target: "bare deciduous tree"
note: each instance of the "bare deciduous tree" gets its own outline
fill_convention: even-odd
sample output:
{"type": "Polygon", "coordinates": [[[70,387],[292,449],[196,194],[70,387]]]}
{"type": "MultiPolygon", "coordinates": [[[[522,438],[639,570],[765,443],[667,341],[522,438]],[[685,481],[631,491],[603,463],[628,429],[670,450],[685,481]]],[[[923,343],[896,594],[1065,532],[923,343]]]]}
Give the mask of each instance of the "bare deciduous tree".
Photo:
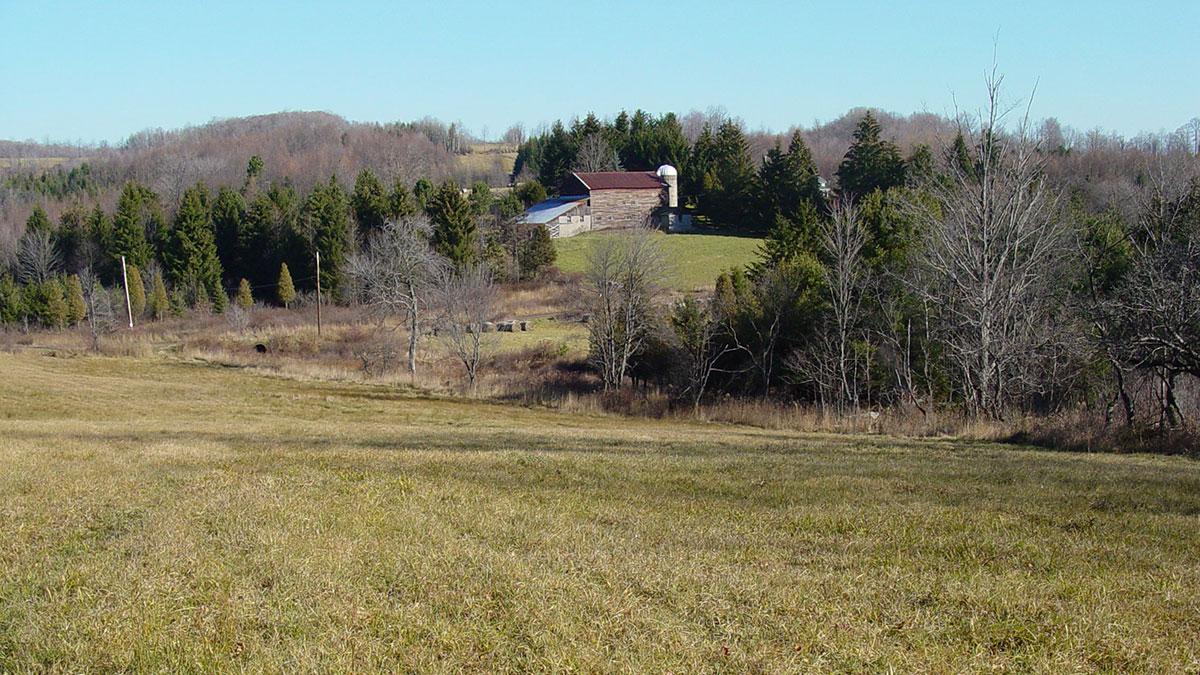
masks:
{"type": "Polygon", "coordinates": [[[823,270],[825,294],[828,307],[830,338],[828,342],[837,390],[835,397],[838,407],[843,410],[858,404],[860,377],[866,375],[858,368],[852,342],[859,336],[862,325],[862,305],[869,268],[863,258],[863,250],[866,244],[866,234],[852,205],[847,201],[834,208],[832,219],[823,225],[820,242],[825,264],[823,270]]]}
{"type": "Polygon", "coordinates": [[[843,413],[858,406],[870,366],[854,344],[865,337],[862,307],[868,282],[869,268],[863,257],[866,235],[853,206],[847,200],[835,206],[831,219],[823,223],[819,243],[821,256],[825,263],[821,268],[823,301],[826,309],[813,339],[786,357],[783,365],[798,382],[813,385],[823,408],[832,403],[836,410],[843,413]]]}
{"type": "Polygon", "coordinates": [[[598,133],[592,133],[583,138],[580,143],[573,167],[574,171],[588,172],[621,171],[619,159],[602,134],[598,133]]]}
{"type": "Polygon", "coordinates": [[[945,176],[923,185],[934,201],[910,199],[906,206],[921,230],[923,239],[917,258],[918,275],[912,289],[935,310],[935,325],[969,412],[997,417],[1025,384],[1040,351],[1053,339],[1053,318],[1067,251],[1068,229],[1056,209],[1056,196],[1047,185],[1042,169],[1043,157],[1029,138],[1028,114],[1011,134],[1002,127],[1007,113],[1000,100],[1002,78],[993,70],[986,80],[989,105],[976,124],[964,125],[963,133],[978,154],[973,167],[950,161],[945,176]]]}
{"type": "Polygon", "coordinates": [[[428,242],[430,226],[424,215],[386,223],[383,229],[371,238],[367,252],[352,256],[347,262],[347,274],[354,287],[356,296],[371,317],[377,320],[382,327],[388,318],[398,318],[408,331],[408,371],[416,374],[416,355],[433,284],[446,262],[432,250],[428,242]]]}
{"type": "Polygon", "coordinates": [[[86,310],[86,318],[91,349],[98,350],[100,338],[115,331],[118,325],[118,310],[110,291],[102,286],[96,274],[90,268],[83,270],[80,274],[80,280],[84,295],[86,310]]]}
{"type": "Polygon", "coordinates": [[[474,391],[479,368],[495,335],[484,331],[484,323],[492,318],[498,298],[498,292],[491,273],[486,268],[477,266],[459,272],[449,267],[442,268],[432,288],[432,303],[436,313],[437,336],[462,364],[466,372],[470,389],[474,391]]]}
{"type": "Polygon", "coordinates": [[[584,279],[585,307],[592,317],[589,327],[589,359],[600,373],[605,390],[621,386],[627,374],[631,360],[642,348],[652,332],[654,317],[653,304],[668,269],[666,256],[652,229],[644,227],[625,232],[608,234],[596,240],[588,256],[588,268],[584,279]]]}
{"type": "Polygon", "coordinates": [[[19,240],[17,254],[17,266],[18,278],[25,283],[42,283],[55,277],[61,268],[61,261],[52,239],[51,233],[44,230],[26,231],[19,240]]]}
{"type": "Polygon", "coordinates": [[[681,366],[684,391],[692,400],[694,411],[698,413],[710,380],[716,372],[732,372],[719,367],[725,357],[737,349],[726,340],[720,339],[725,335],[726,323],[719,317],[714,315],[712,303],[703,303],[692,298],[687,298],[675,306],[670,318],[674,336],[674,349],[681,366]]]}

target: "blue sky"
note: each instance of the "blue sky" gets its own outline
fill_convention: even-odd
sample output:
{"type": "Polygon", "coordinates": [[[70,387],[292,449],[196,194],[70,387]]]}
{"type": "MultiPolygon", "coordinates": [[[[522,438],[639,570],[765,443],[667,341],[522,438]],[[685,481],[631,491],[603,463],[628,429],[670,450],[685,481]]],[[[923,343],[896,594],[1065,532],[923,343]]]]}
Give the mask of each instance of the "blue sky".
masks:
{"type": "Polygon", "coordinates": [[[528,127],[593,111],[602,116],[640,107],[655,113],[722,107],[754,128],[782,129],[836,118],[854,106],[867,106],[900,113],[978,108],[997,35],[997,60],[1011,98],[1024,100],[1037,85],[1031,113],[1083,130],[1096,128],[1131,136],[1143,131],[1172,130],[1200,114],[1200,3],[1194,2],[820,2],[479,2],[125,2],[39,2],[0,0],[0,139],[114,142],[147,127],[175,128],[219,118],[292,110],[324,110],[358,121],[409,120],[429,115],[495,136],[518,120],[528,127]]]}

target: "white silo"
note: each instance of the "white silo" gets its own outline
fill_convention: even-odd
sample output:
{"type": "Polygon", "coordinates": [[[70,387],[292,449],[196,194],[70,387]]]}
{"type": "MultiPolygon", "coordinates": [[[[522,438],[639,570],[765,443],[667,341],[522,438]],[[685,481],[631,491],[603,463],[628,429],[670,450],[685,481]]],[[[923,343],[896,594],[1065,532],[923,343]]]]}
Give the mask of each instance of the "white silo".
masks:
{"type": "Polygon", "coordinates": [[[668,185],[668,201],[667,206],[671,208],[678,208],[678,172],[675,167],[668,164],[664,164],[657,169],[657,175],[668,185]]]}

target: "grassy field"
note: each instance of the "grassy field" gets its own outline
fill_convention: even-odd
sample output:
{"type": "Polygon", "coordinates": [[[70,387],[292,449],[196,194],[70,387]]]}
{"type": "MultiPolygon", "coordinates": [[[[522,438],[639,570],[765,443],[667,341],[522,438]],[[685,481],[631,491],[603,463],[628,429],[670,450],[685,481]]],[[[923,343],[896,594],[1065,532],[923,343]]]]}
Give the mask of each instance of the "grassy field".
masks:
{"type": "Polygon", "coordinates": [[[0,169],[4,169],[16,167],[27,169],[48,169],[71,161],[71,158],[59,157],[40,157],[36,158],[0,158],[0,169]]]}
{"type": "Polygon", "coordinates": [[[1200,668],[1200,464],[1173,457],[1055,454],[982,443],[790,434],[738,427],[588,416],[428,396],[399,388],[291,380],[178,359],[74,357],[0,353],[0,672],[521,672],[1197,672],[1200,668]]]}
{"type": "MultiPolygon", "coordinates": [[[[661,238],[664,249],[674,268],[671,272],[671,287],[676,290],[689,291],[704,288],[712,288],[718,273],[722,270],[752,262],[756,257],[761,240],[757,238],[703,234],[656,234],[661,238]]],[[[608,234],[601,232],[595,232],[554,240],[557,253],[557,266],[565,272],[578,273],[586,270],[588,249],[592,241],[608,234]]]]}

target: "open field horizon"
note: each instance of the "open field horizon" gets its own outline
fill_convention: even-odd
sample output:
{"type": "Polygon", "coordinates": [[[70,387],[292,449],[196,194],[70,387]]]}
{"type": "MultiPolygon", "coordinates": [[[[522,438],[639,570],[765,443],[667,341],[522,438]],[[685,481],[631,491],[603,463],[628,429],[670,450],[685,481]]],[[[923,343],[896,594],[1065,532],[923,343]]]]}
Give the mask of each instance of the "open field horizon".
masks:
{"type": "Polygon", "coordinates": [[[0,638],[1,671],[391,671],[924,672],[1195,672],[1200,666],[1200,464],[1181,457],[1053,453],[983,442],[793,433],[727,425],[578,414],[431,395],[400,387],[289,379],[177,358],[54,357],[30,352],[0,356],[0,638]]]}

